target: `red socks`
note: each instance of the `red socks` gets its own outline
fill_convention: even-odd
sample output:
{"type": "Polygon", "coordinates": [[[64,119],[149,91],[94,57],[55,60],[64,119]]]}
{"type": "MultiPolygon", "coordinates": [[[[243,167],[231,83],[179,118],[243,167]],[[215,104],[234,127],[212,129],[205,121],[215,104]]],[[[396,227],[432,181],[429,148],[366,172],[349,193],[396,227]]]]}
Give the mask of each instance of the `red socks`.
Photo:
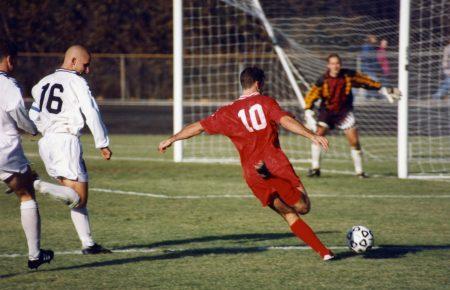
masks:
{"type": "Polygon", "coordinates": [[[302,240],[308,245],[322,257],[328,254],[330,254],[330,250],[327,249],[322,243],[313,231],[302,219],[299,219],[293,223],[290,227],[292,231],[298,238],[302,240]]]}

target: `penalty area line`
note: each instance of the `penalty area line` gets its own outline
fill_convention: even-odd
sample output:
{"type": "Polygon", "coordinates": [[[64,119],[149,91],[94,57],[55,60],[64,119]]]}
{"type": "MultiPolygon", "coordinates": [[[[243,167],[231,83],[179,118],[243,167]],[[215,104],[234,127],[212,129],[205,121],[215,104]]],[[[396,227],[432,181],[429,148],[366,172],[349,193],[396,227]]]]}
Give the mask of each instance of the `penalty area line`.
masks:
{"type": "MultiPolygon", "coordinates": [[[[249,194],[245,194],[237,195],[239,194],[207,195],[192,195],[172,196],[163,194],[159,194],[143,192],[128,191],[108,189],[102,188],[90,188],[91,191],[97,192],[101,192],[117,194],[123,195],[140,196],[153,198],[168,199],[206,199],[229,198],[253,198],[254,196],[249,194]]],[[[400,195],[378,194],[310,194],[309,196],[313,198],[317,197],[320,198],[364,198],[368,199],[377,198],[386,198],[409,199],[443,199],[450,198],[450,195],[400,195]]]]}

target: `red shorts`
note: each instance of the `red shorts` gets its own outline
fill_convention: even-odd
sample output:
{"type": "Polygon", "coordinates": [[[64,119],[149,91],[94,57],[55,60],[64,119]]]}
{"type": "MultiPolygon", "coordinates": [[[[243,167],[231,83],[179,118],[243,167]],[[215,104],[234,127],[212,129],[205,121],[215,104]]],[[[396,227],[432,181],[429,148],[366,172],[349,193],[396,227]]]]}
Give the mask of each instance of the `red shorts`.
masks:
{"type": "Polygon", "coordinates": [[[291,164],[287,166],[284,166],[273,171],[269,168],[272,175],[269,179],[264,179],[257,174],[255,169],[254,174],[247,174],[245,177],[247,183],[255,196],[259,199],[263,206],[269,205],[272,201],[277,196],[287,204],[292,206],[300,200],[302,194],[298,188],[303,186],[299,178],[296,174],[291,164]]]}

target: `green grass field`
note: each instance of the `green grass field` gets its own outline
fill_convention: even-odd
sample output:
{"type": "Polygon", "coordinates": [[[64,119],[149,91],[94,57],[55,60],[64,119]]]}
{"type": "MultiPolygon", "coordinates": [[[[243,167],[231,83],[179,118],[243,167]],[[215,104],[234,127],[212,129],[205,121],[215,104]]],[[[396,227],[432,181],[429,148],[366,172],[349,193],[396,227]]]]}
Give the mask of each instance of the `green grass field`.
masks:
{"type": "MultiPolygon", "coordinates": [[[[171,152],[160,156],[155,150],[162,136],[112,136],[113,161],[107,162],[92,157],[98,156],[89,136],[83,139],[87,164],[91,178],[89,207],[94,237],[101,244],[117,251],[113,254],[94,256],[79,255],[80,244],[70,219],[69,210],[61,203],[45,196],[38,195],[42,220],[42,248],[52,248],[57,254],[53,263],[44,265],[37,272],[26,269],[26,241],[21,227],[17,197],[0,193],[0,289],[110,289],[114,288],[199,289],[341,289],[348,288],[381,289],[450,289],[450,183],[441,181],[399,180],[389,176],[359,180],[352,176],[327,173],[320,179],[303,179],[312,201],[312,211],[305,218],[326,245],[335,247],[338,259],[330,263],[323,262],[312,250],[302,248],[303,243],[295,238],[280,217],[267,208],[262,208],[256,198],[251,197],[237,165],[185,163],[177,164],[171,162],[171,152]],[[345,234],[350,227],[359,223],[373,230],[377,248],[365,255],[353,255],[345,247],[345,234]],[[222,197],[225,195],[245,195],[242,197],[222,197]]],[[[49,179],[37,154],[35,139],[27,138],[23,143],[34,167],[44,179],[49,179]]],[[[7,187],[0,185],[1,193],[7,187]]]]}

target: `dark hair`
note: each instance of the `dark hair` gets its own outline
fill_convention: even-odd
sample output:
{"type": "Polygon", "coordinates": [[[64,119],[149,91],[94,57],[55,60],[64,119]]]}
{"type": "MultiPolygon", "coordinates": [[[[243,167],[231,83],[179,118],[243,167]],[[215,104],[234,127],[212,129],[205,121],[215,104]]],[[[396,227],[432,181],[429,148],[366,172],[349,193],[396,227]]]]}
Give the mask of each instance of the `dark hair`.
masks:
{"type": "Polygon", "coordinates": [[[327,62],[329,62],[331,58],[337,58],[341,64],[342,62],[342,61],[340,57],[337,53],[332,53],[330,54],[329,54],[327,58],[327,62]]]}
{"type": "Polygon", "coordinates": [[[264,83],[265,77],[264,71],[261,69],[257,67],[247,67],[241,72],[240,77],[240,82],[243,89],[245,89],[249,88],[253,85],[255,81],[259,83],[261,87],[264,83]]]}
{"type": "Polygon", "coordinates": [[[1,60],[8,56],[15,57],[16,57],[18,52],[17,47],[14,42],[4,39],[0,39],[0,60],[1,60]]]}

